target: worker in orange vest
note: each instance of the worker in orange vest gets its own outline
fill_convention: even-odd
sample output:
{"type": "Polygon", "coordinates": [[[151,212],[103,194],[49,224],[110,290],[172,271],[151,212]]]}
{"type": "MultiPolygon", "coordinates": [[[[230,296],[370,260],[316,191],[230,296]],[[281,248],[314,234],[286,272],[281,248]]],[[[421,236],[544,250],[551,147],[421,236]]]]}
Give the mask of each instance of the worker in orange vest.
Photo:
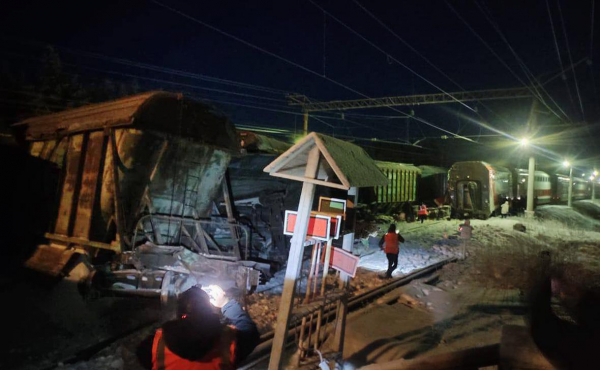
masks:
{"type": "Polygon", "coordinates": [[[401,242],[404,242],[404,238],[396,231],[396,224],[391,224],[387,232],[381,239],[379,243],[380,248],[385,251],[388,262],[388,269],[386,273],[385,278],[391,278],[393,271],[397,268],[398,262],[399,247],[401,242]]]}
{"type": "Polygon", "coordinates": [[[252,351],[260,341],[260,336],[254,322],[235,299],[230,299],[219,286],[209,286],[213,289],[210,295],[199,287],[193,287],[180,295],[177,304],[177,319],[166,322],[152,335],[142,341],[137,351],[137,356],[144,368],[155,370],[192,370],[215,369],[232,369],[252,351]],[[216,309],[220,310],[227,323],[222,323],[216,309]]]}
{"type": "Polygon", "coordinates": [[[426,205],[423,203],[420,204],[418,212],[417,214],[422,224],[426,218],[428,214],[428,211],[426,205]]]}

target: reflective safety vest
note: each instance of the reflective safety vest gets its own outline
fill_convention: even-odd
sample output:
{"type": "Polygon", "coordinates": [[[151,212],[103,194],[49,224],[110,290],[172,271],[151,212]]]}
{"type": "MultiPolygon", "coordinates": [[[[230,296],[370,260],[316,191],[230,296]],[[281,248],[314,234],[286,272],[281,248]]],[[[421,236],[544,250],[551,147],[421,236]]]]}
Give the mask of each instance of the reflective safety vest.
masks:
{"type": "Polygon", "coordinates": [[[427,207],[425,206],[420,206],[418,211],[418,215],[420,216],[422,215],[426,215],[428,214],[427,207]]]}
{"type": "Polygon", "coordinates": [[[384,237],[384,242],[385,250],[384,248],[385,253],[399,254],[399,243],[398,234],[396,233],[386,233],[384,237]]]}
{"type": "Polygon", "coordinates": [[[191,361],[180,357],[171,351],[165,344],[162,334],[162,329],[158,329],[155,333],[152,350],[152,370],[203,370],[212,369],[216,370],[229,369],[235,369],[234,364],[236,344],[235,339],[235,330],[229,326],[225,326],[221,334],[218,342],[211,351],[209,351],[201,360],[191,361]]]}

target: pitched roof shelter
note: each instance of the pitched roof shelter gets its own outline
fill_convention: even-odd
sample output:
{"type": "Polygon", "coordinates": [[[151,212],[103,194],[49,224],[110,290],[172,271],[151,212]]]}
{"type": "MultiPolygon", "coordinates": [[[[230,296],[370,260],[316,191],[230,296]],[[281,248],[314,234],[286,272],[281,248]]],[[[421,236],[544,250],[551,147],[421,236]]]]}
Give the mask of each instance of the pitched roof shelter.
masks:
{"type": "Polygon", "coordinates": [[[272,176],[313,183],[324,186],[347,190],[353,187],[361,187],[384,186],[388,184],[388,180],[368,154],[357,145],[328,136],[312,132],[263,169],[272,176]],[[315,147],[319,150],[321,158],[317,175],[315,179],[304,177],[309,152],[315,147]]]}

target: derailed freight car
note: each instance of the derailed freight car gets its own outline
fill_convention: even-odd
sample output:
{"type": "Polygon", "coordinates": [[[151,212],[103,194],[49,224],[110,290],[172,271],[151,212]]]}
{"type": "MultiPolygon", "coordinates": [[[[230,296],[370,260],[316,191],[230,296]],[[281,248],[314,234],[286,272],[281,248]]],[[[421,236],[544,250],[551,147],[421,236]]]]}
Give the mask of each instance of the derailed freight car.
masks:
{"type": "Polygon", "coordinates": [[[380,186],[361,189],[359,197],[359,203],[368,204],[375,213],[397,214],[404,211],[408,220],[415,217],[413,208],[411,203],[417,200],[418,179],[421,173],[420,169],[410,164],[381,161],[375,161],[377,166],[388,179],[388,184],[385,186],[380,186]]]}
{"type": "Polygon", "coordinates": [[[418,185],[418,197],[421,202],[425,202],[427,204],[434,204],[438,206],[444,203],[448,188],[448,168],[426,165],[421,165],[417,167],[422,171],[418,185]]]}
{"type": "Polygon", "coordinates": [[[15,126],[24,130],[32,155],[55,163],[62,171],[60,189],[56,205],[56,215],[46,235],[46,240],[26,263],[28,267],[53,275],[66,275],[77,261],[86,260],[95,266],[107,262],[102,269],[92,269],[86,285],[97,293],[169,298],[191,284],[218,284],[225,288],[236,286],[246,289],[258,283],[259,271],[253,268],[258,264],[244,260],[248,246],[247,229],[221,218],[210,219],[214,200],[221,188],[226,169],[232,154],[239,149],[233,125],[225,118],[216,114],[207,106],[176,94],[161,92],[151,92],[100,104],[96,104],[25,120],[15,126]]]}
{"type": "Polygon", "coordinates": [[[479,161],[466,161],[453,164],[448,173],[448,187],[454,216],[460,218],[465,217],[486,219],[494,214],[504,199],[513,198],[513,183],[512,174],[510,170],[506,168],[479,161]]]}

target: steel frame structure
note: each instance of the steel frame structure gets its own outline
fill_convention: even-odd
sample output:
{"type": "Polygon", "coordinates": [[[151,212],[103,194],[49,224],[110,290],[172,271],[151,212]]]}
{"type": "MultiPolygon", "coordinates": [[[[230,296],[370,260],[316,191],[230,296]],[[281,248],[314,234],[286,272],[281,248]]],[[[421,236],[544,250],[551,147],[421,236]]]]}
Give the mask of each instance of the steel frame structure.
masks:
{"type": "Polygon", "coordinates": [[[452,103],[483,100],[493,100],[523,98],[528,98],[532,96],[530,90],[526,87],[514,88],[470,91],[444,93],[422,94],[415,95],[360,99],[352,100],[338,100],[326,102],[311,102],[306,96],[296,94],[288,95],[289,105],[301,106],[304,113],[322,111],[343,110],[386,107],[452,103]]]}

